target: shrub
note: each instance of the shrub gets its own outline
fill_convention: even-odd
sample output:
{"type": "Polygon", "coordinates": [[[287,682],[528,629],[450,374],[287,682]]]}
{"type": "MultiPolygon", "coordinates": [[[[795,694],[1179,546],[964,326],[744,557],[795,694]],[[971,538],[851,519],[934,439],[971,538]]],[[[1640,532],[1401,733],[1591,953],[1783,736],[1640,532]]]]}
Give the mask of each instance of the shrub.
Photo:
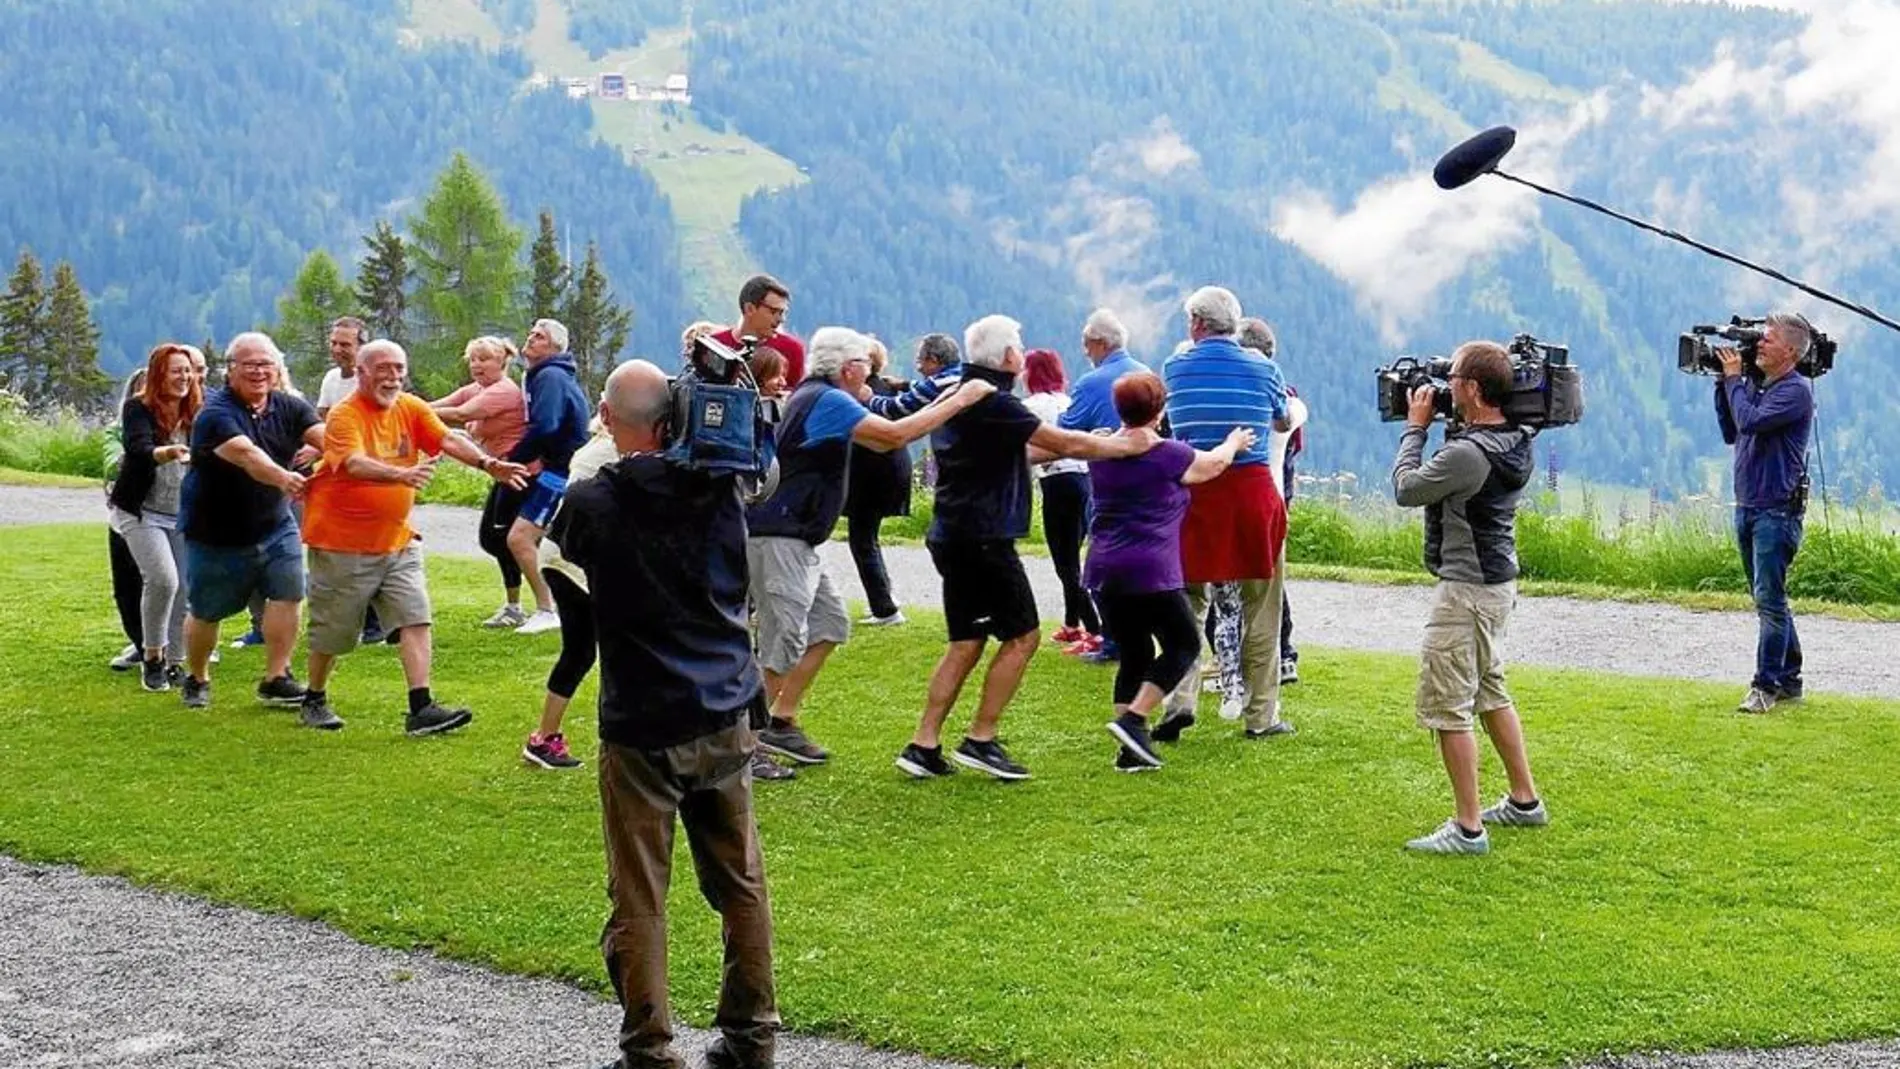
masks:
{"type": "Polygon", "coordinates": [[[90,426],[71,411],[59,410],[35,414],[16,395],[0,390],[0,466],[22,470],[95,478],[104,478],[111,432],[103,428],[90,426]]]}

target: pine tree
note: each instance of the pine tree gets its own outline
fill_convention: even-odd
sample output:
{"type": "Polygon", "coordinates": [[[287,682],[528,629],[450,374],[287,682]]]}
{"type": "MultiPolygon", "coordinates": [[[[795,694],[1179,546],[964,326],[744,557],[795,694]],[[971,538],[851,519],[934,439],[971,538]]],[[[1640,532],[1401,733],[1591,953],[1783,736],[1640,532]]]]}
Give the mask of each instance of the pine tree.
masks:
{"type": "Polygon", "coordinates": [[[273,332],[274,339],[285,353],[294,380],[300,384],[318,382],[331,365],[328,342],[331,325],[338,316],[354,314],[356,297],[345,281],[338,265],[328,252],[320,249],[308,256],[287,292],[277,303],[278,322],[273,332]]]}
{"type": "Polygon", "coordinates": [[[30,250],[23,248],[4,297],[0,297],[0,383],[29,401],[37,400],[43,389],[47,323],[46,294],[41,266],[30,250]]]}
{"type": "Polygon", "coordinates": [[[607,276],[601,268],[597,246],[590,240],[579,277],[559,318],[569,329],[570,350],[574,356],[582,383],[590,397],[599,393],[620,352],[626,345],[631,329],[631,310],[619,305],[612,294],[607,276]]]}
{"type": "Polygon", "coordinates": [[[526,276],[518,260],[523,235],[508,222],[499,194],[462,153],[457,153],[416,215],[410,219],[410,247],[418,285],[413,302],[418,313],[411,363],[416,382],[432,397],[461,381],[460,358],[467,340],[483,334],[516,332],[522,321],[521,293],[526,276]]]}
{"type": "Polygon", "coordinates": [[[386,221],[378,220],[374,233],[363,237],[369,252],[359,263],[355,291],[356,302],[373,336],[392,340],[407,346],[409,338],[408,321],[411,276],[405,244],[400,234],[386,221]]]}
{"type": "Polygon", "coordinates": [[[111,382],[98,366],[100,331],[92,317],[88,303],[71,263],[62,260],[56,265],[53,286],[46,316],[46,376],[44,400],[77,409],[92,408],[109,392],[111,382]]]}
{"type": "Polygon", "coordinates": [[[545,208],[540,212],[538,235],[531,249],[530,262],[532,276],[528,319],[557,318],[568,298],[571,278],[571,270],[561,257],[553,214],[545,208]]]}

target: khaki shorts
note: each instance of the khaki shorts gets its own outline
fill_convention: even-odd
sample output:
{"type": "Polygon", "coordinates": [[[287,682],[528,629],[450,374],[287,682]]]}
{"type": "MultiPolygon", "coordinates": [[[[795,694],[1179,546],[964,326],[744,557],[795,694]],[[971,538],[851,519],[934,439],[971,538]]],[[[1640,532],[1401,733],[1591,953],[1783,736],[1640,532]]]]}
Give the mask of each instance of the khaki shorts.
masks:
{"type": "Polygon", "coordinates": [[[849,622],[843,603],[822,564],[816,549],[798,538],[752,537],[746,541],[751,594],[757,627],[758,656],[761,667],[780,676],[789,672],[810,646],[821,642],[844,643],[849,639],[849,622]]]}
{"type": "Polygon", "coordinates": [[[310,651],[338,656],[356,649],[365,621],[365,611],[373,603],[383,628],[390,633],[404,627],[431,624],[432,614],[420,546],[413,545],[390,555],[340,553],[313,548],[309,549],[308,587],[308,640],[310,651]]]}
{"type": "Polygon", "coordinates": [[[1432,612],[1425,628],[1417,693],[1417,722],[1432,731],[1472,731],[1475,716],[1511,706],[1512,700],[1504,686],[1502,646],[1508,620],[1516,601],[1515,582],[1489,585],[1440,580],[1436,587],[1432,612]]]}

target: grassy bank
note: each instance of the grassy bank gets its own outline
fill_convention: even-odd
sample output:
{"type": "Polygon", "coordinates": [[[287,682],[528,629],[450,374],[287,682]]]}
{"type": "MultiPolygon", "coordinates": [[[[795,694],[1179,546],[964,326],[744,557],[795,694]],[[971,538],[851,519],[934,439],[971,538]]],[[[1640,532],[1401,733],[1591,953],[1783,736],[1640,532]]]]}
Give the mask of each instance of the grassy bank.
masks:
{"type": "MultiPolygon", "coordinates": [[[[808,699],[807,726],[835,752],[834,764],[760,792],[760,815],[774,900],[780,1004],[789,1027],[993,1065],[1051,1069],[1559,1065],[1607,1051],[1772,1045],[1900,1033],[1900,935],[1890,845],[1900,833],[1900,787],[1888,766],[1900,705],[1819,695],[1785,716],[1739,718],[1726,687],[1514,668],[1553,827],[1498,837],[1492,857],[1473,863],[1405,856],[1398,844],[1443,818],[1448,803],[1435,753],[1410,720],[1411,659],[1311,650],[1301,666],[1299,736],[1250,746],[1210,713],[1154,776],[1116,776],[1105,732],[1108,674],[1061,657],[1038,657],[1003,731],[1036,778],[1012,788],[965,774],[943,783],[910,783],[889,765],[912,725],[942,640],[937,619],[924,612],[910,628],[865,631],[836,655],[808,699]]],[[[530,773],[516,758],[559,637],[523,638],[475,626],[492,605],[492,574],[478,563],[433,559],[438,694],[477,706],[468,731],[429,741],[401,737],[401,670],[387,649],[346,658],[330,690],[348,729],[319,735],[248,699],[259,652],[226,652],[212,709],[194,713],[102,667],[118,642],[101,559],[67,552],[74,528],[0,529],[0,720],[0,851],[111,872],[229,902],[318,918],[362,939],[606,987],[596,949],[605,902],[593,775],[530,773]],[[84,761],[44,761],[84,739],[84,761]]],[[[718,925],[698,898],[682,853],[675,875],[672,965],[677,1009],[692,1022],[709,1020],[719,975],[718,925]]],[[[593,762],[591,717],[571,721],[576,752],[593,762]]],[[[591,680],[574,707],[592,708],[591,680]]]]}

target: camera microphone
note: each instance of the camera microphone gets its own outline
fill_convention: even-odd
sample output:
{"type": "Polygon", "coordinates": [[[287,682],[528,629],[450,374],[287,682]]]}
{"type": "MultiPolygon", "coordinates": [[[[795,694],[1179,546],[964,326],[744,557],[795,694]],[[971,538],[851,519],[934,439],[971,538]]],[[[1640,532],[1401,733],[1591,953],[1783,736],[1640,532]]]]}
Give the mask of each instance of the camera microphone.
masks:
{"type": "Polygon", "coordinates": [[[1442,190],[1451,190],[1464,186],[1483,174],[1494,171],[1496,166],[1515,145],[1516,131],[1509,126],[1497,126],[1473,136],[1445,153],[1434,168],[1433,179],[1442,190]]]}
{"type": "Polygon", "coordinates": [[[1900,331],[1900,323],[1866,306],[1835,296],[1774,269],[1759,265],[1676,232],[1619,212],[1588,200],[1546,187],[1500,170],[1497,166],[1515,145],[1516,131],[1509,126],[1498,126],[1486,130],[1462,142],[1444,154],[1434,168],[1433,179],[1441,189],[1452,190],[1463,186],[1485,174],[1490,174],[1592,210],[1686,245],[1730,263],[1747,268],[1862,316],[1896,331],[1900,331]]]}

